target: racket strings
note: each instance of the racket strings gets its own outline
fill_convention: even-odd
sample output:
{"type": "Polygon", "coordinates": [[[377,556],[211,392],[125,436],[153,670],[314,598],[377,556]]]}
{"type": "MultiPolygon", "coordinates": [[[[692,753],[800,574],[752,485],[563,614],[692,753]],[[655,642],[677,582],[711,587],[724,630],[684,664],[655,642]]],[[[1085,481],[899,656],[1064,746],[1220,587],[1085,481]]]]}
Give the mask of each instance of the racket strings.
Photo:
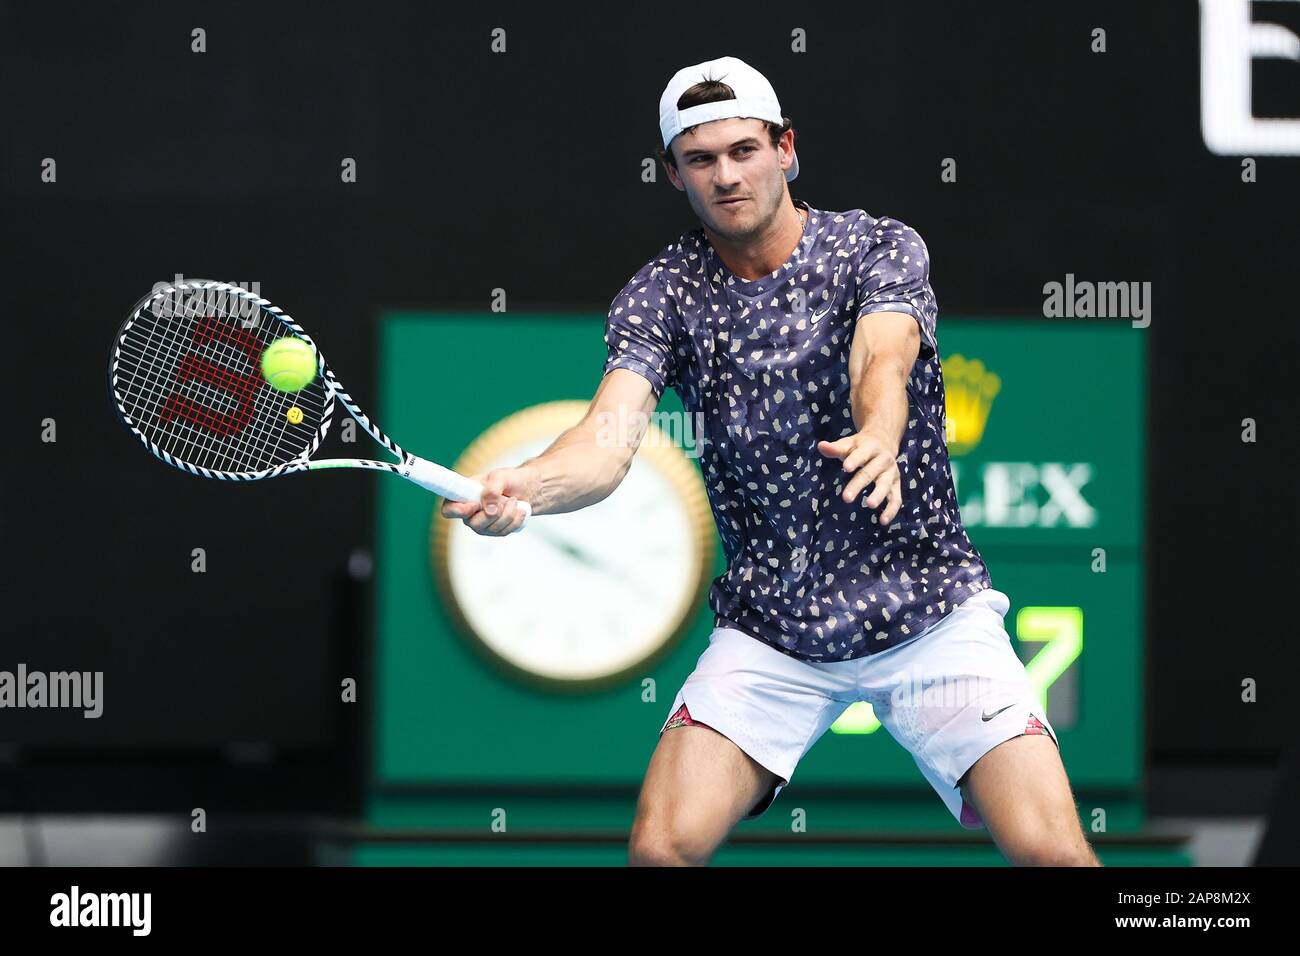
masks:
{"type": "MultiPolygon", "coordinates": [[[[296,457],[312,442],[324,412],[325,402],[323,387],[319,385],[291,395],[273,390],[260,377],[260,355],[263,348],[288,330],[272,315],[265,314],[252,303],[252,316],[223,309],[221,303],[201,303],[199,309],[208,314],[198,319],[218,315],[226,321],[218,334],[196,326],[193,337],[199,345],[210,344],[217,368],[239,369],[239,374],[224,380],[219,373],[211,383],[217,386],[216,400],[226,403],[223,410],[233,417],[235,429],[225,436],[203,415],[195,422],[202,437],[201,447],[206,456],[197,463],[209,468],[223,450],[219,440],[224,437],[235,445],[240,470],[259,470],[296,457]],[[303,420],[294,427],[286,414],[295,406],[303,413],[303,420]],[[266,323],[253,326],[263,335],[255,336],[244,330],[250,319],[266,323]],[[238,330],[230,324],[233,318],[240,322],[238,330]]],[[[217,420],[229,424],[230,418],[217,420]]]]}
{"type": "Polygon", "coordinates": [[[208,289],[184,298],[157,296],[140,308],[120,337],[114,381],[122,411],[148,441],[177,461],[212,471],[242,473],[262,471],[306,455],[319,439],[319,430],[332,402],[319,377],[299,393],[282,393],[270,387],[260,373],[261,352],[272,342],[293,333],[280,319],[253,302],[229,292],[208,289]]]}

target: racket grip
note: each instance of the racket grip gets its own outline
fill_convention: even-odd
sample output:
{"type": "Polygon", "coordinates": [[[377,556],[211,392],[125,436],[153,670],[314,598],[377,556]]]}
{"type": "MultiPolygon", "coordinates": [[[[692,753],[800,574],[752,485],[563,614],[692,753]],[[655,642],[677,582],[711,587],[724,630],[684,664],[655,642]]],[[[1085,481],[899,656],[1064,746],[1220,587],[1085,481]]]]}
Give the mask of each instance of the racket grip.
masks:
{"type": "MultiPolygon", "coordinates": [[[[458,501],[477,501],[482,497],[483,487],[479,482],[432,462],[414,455],[409,468],[400,474],[424,488],[443,497],[458,501]]],[[[531,517],[531,508],[528,502],[518,500],[517,504],[524,513],[524,523],[519,527],[521,531],[531,517]]]]}

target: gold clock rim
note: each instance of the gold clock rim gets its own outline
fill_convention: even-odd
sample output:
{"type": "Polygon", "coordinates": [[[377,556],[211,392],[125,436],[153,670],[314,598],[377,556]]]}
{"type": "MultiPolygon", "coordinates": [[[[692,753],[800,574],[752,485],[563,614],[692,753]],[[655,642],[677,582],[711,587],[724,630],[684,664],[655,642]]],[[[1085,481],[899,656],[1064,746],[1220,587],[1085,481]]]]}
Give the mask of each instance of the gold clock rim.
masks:
{"type": "MultiPolygon", "coordinates": [[[[709,586],[716,550],[715,535],[708,496],[698,469],[652,420],[636,456],[655,468],[681,498],[693,534],[692,559],[695,563],[695,585],[680,599],[670,620],[674,622],[650,653],[616,672],[592,678],[566,678],[549,676],[524,668],[499,653],[474,630],[456,597],[450,579],[450,533],[454,521],[441,517],[441,498],[433,509],[430,540],[431,561],[435,583],[441,601],[461,636],[467,638],[472,648],[525,684],[569,692],[597,691],[618,684],[661,660],[674,649],[692,625],[693,612],[709,586]]],[[[522,442],[572,427],[587,413],[589,402],[581,400],[557,400],[534,404],[506,416],[484,430],[457,459],[452,468],[460,474],[476,475],[502,452],[522,442]]]]}

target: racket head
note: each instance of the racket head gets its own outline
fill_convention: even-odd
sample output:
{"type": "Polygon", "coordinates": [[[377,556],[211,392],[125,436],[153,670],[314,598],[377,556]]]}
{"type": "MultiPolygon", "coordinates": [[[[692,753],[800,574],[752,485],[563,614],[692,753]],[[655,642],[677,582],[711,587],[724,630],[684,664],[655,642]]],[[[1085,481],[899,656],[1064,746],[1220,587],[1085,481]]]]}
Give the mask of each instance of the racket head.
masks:
{"type": "Polygon", "coordinates": [[[204,477],[235,480],[257,480],[302,467],[325,439],[333,413],[336,386],[318,347],[300,326],[267,300],[234,284],[212,280],[190,279],[174,283],[160,283],[132,307],[114,338],[109,360],[109,387],[119,419],[155,457],[186,472],[204,477]],[[261,374],[261,353],[275,340],[292,336],[307,343],[316,355],[317,375],[302,391],[288,393],[275,390],[261,374]]]}

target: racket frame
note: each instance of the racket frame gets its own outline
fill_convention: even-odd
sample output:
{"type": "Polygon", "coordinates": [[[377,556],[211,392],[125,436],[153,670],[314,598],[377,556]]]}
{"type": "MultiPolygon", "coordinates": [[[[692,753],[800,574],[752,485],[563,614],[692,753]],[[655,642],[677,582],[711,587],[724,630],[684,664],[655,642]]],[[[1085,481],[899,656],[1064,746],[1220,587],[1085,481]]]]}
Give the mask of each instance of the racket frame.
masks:
{"type": "MultiPolygon", "coordinates": [[[[118,417],[153,455],[167,464],[200,477],[234,481],[255,481],[308,471],[347,468],[387,471],[404,478],[436,494],[458,501],[475,501],[482,496],[482,484],[405,450],[378,427],[358,406],[330,368],[321,350],[307,332],[290,316],[258,294],[234,284],[213,280],[193,279],[174,283],[160,283],[134,306],[115,337],[109,371],[109,387],[118,417]],[[128,333],[147,306],[166,296],[182,294],[189,291],[224,293],[247,301],[276,319],[295,336],[309,344],[317,357],[318,373],[324,387],[325,401],[319,427],[313,435],[311,443],[294,459],[261,470],[237,472],[210,469],[175,457],[152,441],[142,432],[124,406],[125,400],[117,381],[122,346],[128,333]],[[325,440],[331,424],[336,399],[354,420],[379,444],[388,450],[398,461],[393,462],[355,458],[312,459],[313,455],[325,440]]],[[[520,501],[526,520],[531,513],[528,503],[520,501]]]]}

